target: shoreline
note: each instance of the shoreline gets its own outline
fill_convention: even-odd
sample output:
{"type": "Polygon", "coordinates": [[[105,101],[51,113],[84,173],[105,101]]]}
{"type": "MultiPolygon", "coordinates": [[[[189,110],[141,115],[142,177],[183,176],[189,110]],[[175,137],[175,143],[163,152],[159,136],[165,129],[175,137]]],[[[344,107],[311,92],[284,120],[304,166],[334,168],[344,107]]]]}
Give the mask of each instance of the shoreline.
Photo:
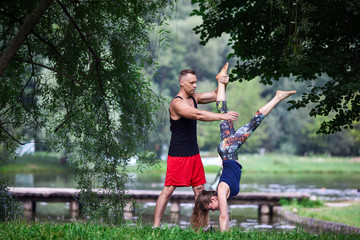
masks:
{"type": "Polygon", "coordinates": [[[346,234],[350,234],[355,233],[360,234],[360,227],[352,226],[341,223],[339,223],[312,218],[298,215],[289,210],[286,210],[282,207],[274,207],[274,213],[281,216],[289,222],[301,225],[306,231],[313,232],[325,231],[328,232],[334,232],[346,234]]]}

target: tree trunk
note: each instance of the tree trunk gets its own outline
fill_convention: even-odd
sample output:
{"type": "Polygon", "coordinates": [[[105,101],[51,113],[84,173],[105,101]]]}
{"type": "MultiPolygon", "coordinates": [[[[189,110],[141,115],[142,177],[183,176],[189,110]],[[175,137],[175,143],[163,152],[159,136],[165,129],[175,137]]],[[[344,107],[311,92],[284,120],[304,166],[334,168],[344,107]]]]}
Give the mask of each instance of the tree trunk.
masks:
{"type": "Polygon", "coordinates": [[[0,76],[3,76],[2,75],[12,60],[12,59],[26,38],[32,29],[37,23],[48,8],[54,0],[41,0],[30,15],[26,21],[21,27],[18,32],[12,40],[4,51],[0,59],[0,76]]]}

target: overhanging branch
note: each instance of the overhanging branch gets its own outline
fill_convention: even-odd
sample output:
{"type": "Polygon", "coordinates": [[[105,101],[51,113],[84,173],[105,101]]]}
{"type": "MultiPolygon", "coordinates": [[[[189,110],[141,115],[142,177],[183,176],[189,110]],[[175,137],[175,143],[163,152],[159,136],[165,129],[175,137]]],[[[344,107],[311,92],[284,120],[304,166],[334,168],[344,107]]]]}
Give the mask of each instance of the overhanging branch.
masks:
{"type": "MultiPolygon", "coordinates": [[[[31,30],[30,32],[41,41],[45,43],[47,45],[59,56],[61,56],[61,54],[60,53],[52,43],[43,37],[32,29],[31,30]]],[[[24,24],[24,22],[20,19],[13,15],[7,12],[3,11],[0,10],[0,14],[6,16],[14,21],[15,21],[21,24],[24,24]]]]}
{"type": "Polygon", "coordinates": [[[98,65],[101,62],[99,58],[96,54],[94,50],[91,46],[83,33],[80,28],[67,10],[63,3],[61,1],[57,0],[56,1],[60,6],[63,10],[65,14],[69,19],[74,26],[77,31],[84,42],[95,59],[98,65]]]}
{"type": "Polygon", "coordinates": [[[10,134],[1,124],[0,122],[0,129],[6,133],[11,139],[21,145],[25,145],[25,143],[20,142],[20,141],[10,134]]]}
{"type": "Polygon", "coordinates": [[[0,59],[0,76],[3,76],[2,75],[12,60],[14,56],[32,29],[37,23],[54,0],[43,0],[38,3],[38,4],[33,11],[29,17],[12,40],[4,51],[0,59]]]}
{"type": "Polygon", "coordinates": [[[69,75],[53,68],[40,63],[37,63],[32,61],[20,59],[13,59],[16,61],[23,62],[36,65],[47,69],[57,73],[77,83],[81,85],[83,83],[81,82],[80,82],[69,75]]]}

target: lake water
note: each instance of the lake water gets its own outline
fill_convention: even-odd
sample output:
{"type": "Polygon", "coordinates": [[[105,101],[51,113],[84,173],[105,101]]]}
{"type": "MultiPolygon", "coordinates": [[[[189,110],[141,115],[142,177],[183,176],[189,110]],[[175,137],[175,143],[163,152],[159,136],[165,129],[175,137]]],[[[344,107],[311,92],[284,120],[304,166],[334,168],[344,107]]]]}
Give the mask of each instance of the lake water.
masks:
{"type": "MultiPolygon", "coordinates": [[[[360,200],[360,193],[358,192],[360,180],[360,175],[338,174],[265,174],[243,173],[240,185],[240,192],[302,192],[311,194],[321,200],[329,201],[360,200]]],[[[231,205],[231,225],[246,228],[275,229],[293,229],[295,226],[278,217],[258,216],[258,210],[256,205],[231,205]]],[[[67,174],[58,175],[50,174],[16,174],[14,175],[8,175],[10,186],[23,187],[64,187],[73,188],[75,184],[71,176],[67,174]]],[[[71,221],[69,214],[69,205],[65,203],[38,203],[36,217],[42,219],[65,221],[71,221]]],[[[157,175],[139,174],[133,174],[133,180],[127,184],[126,189],[141,189],[162,190],[165,178],[164,174],[157,175]]],[[[178,224],[183,227],[188,226],[192,208],[192,204],[181,204],[180,216],[172,216],[168,205],[162,220],[169,225],[178,224]]],[[[147,203],[137,205],[133,219],[140,219],[145,223],[152,224],[155,203],[147,203]]],[[[205,189],[214,189],[217,183],[215,182],[216,174],[206,174],[207,183],[205,185],[205,189]]],[[[211,222],[214,226],[218,223],[219,212],[210,212],[211,222]]],[[[192,188],[177,188],[182,191],[192,191],[192,188]]]]}

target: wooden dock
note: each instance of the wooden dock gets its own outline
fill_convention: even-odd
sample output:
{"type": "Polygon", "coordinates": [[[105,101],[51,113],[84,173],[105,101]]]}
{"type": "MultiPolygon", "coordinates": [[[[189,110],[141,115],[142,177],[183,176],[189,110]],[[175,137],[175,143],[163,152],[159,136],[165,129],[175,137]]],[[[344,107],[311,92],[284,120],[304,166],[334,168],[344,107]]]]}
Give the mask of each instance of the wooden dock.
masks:
{"type": "MultiPolygon", "coordinates": [[[[75,216],[79,209],[79,204],[77,200],[80,190],[72,188],[37,188],[17,187],[8,188],[10,193],[17,201],[23,201],[24,211],[36,212],[36,202],[70,202],[70,214],[75,216]]],[[[306,193],[277,193],[255,192],[241,192],[237,195],[229,200],[229,204],[240,204],[255,205],[259,206],[259,215],[265,214],[272,215],[273,213],[273,207],[279,205],[279,200],[283,198],[290,200],[295,199],[299,200],[304,199],[309,199],[310,195],[306,193]]],[[[133,200],[137,202],[156,202],[157,199],[161,192],[157,190],[126,190],[125,192],[129,200],[129,202],[133,200]]],[[[180,207],[181,203],[194,203],[194,195],[192,191],[179,191],[175,190],[169,201],[170,205],[170,212],[180,212],[180,207]]],[[[97,192],[100,197],[104,194],[102,190],[93,190],[97,192]]],[[[131,205],[128,209],[132,209],[131,205]]]]}

